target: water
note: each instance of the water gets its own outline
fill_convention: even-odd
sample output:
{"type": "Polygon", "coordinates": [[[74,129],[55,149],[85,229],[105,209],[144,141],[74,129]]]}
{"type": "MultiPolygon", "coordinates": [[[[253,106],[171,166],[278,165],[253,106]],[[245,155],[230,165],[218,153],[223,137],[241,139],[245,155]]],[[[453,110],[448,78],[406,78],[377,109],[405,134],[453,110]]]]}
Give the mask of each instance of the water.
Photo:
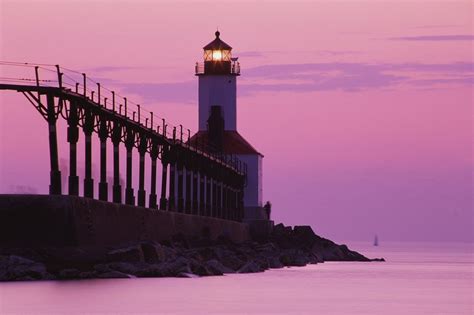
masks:
{"type": "Polygon", "coordinates": [[[231,275],[193,279],[163,278],[67,281],[0,283],[0,314],[294,314],[473,314],[473,244],[383,243],[378,248],[366,244],[348,243],[351,247],[371,257],[385,257],[388,261],[384,263],[327,263],[298,268],[288,268],[255,274],[231,275]]]}

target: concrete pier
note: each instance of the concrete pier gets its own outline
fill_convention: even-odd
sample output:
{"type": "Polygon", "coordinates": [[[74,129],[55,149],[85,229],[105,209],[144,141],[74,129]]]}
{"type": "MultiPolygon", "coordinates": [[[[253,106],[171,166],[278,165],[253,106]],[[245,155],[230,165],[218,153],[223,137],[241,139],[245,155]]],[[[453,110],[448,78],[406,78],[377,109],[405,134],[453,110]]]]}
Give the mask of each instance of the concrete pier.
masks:
{"type": "Polygon", "coordinates": [[[120,245],[124,243],[145,240],[161,241],[170,239],[172,236],[180,234],[190,237],[200,237],[206,234],[212,239],[225,236],[236,242],[243,242],[250,238],[249,226],[244,223],[194,215],[102,201],[88,198],[74,196],[46,195],[0,195],[0,247],[71,246],[95,246],[99,247],[120,245]]]}

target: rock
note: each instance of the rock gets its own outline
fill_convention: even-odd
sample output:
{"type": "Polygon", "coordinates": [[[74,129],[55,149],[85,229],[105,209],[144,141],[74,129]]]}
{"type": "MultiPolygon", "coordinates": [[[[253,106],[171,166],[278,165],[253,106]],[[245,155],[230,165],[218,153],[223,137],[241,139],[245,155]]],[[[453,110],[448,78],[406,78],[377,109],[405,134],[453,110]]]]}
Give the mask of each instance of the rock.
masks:
{"type": "Polygon", "coordinates": [[[293,232],[294,238],[297,243],[297,244],[305,246],[310,247],[316,242],[318,237],[316,235],[310,226],[295,226],[293,230],[293,232]]]}
{"type": "Polygon", "coordinates": [[[278,251],[278,250],[275,244],[273,243],[266,243],[262,244],[258,244],[255,248],[258,252],[265,254],[272,254],[278,251]]]}
{"type": "Polygon", "coordinates": [[[94,265],[93,269],[99,273],[105,273],[113,270],[109,267],[109,265],[107,264],[96,264],[98,265],[94,265]]]}
{"type": "Polygon", "coordinates": [[[58,274],[60,279],[77,279],[79,278],[80,270],[74,268],[70,268],[68,269],[64,269],[59,272],[59,274],[58,274]]]}
{"type": "Polygon", "coordinates": [[[257,262],[251,261],[249,262],[248,262],[237,271],[237,273],[253,273],[265,271],[256,263],[257,262]]]}
{"type": "Polygon", "coordinates": [[[176,275],[183,272],[188,273],[192,273],[190,266],[190,260],[186,258],[181,256],[182,257],[179,257],[175,260],[167,263],[167,266],[170,270],[172,274],[176,275]]]}
{"type": "Polygon", "coordinates": [[[216,249],[211,247],[205,247],[197,250],[197,254],[204,260],[208,260],[216,258],[216,249]]]}
{"type": "Polygon", "coordinates": [[[267,257],[265,256],[259,255],[255,257],[254,260],[260,267],[262,270],[266,270],[270,268],[267,257]]]}
{"type": "Polygon", "coordinates": [[[310,251],[308,255],[309,263],[311,264],[315,264],[324,262],[321,257],[318,256],[318,255],[311,252],[310,251]]]}
{"type": "Polygon", "coordinates": [[[319,251],[319,256],[325,261],[369,261],[369,259],[357,252],[349,250],[346,245],[341,245],[333,244],[333,245],[319,251]]]}
{"type": "Polygon", "coordinates": [[[301,266],[299,267],[305,266],[310,262],[309,257],[305,255],[300,253],[293,257],[292,263],[291,261],[291,266],[301,266]]]}
{"type": "Polygon", "coordinates": [[[284,266],[281,262],[277,257],[271,257],[267,259],[269,268],[275,268],[273,269],[283,268],[284,266]]]}
{"type": "Polygon", "coordinates": [[[107,269],[110,271],[118,271],[127,274],[131,275],[135,275],[138,271],[148,267],[149,265],[150,264],[142,263],[137,263],[117,262],[107,263],[107,269]]]}
{"type": "Polygon", "coordinates": [[[141,246],[130,246],[130,247],[114,250],[111,251],[107,253],[107,260],[110,261],[114,262],[118,261],[123,262],[142,262],[144,261],[144,257],[143,253],[142,248],[141,246]]]}
{"type": "Polygon", "coordinates": [[[147,266],[135,271],[134,275],[138,277],[158,277],[175,276],[168,267],[166,263],[162,263],[160,264],[156,264],[147,266]]]}
{"type": "Polygon", "coordinates": [[[195,274],[189,273],[180,273],[178,276],[178,277],[183,278],[199,278],[199,276],[195,274]]]}
{"type": "Polygon", "coordinates": [[[192,273],[199,276],[210,276],[215,275],[206,265],[202,264],[196,264],[192,266],[192,273]]]}
{"type": "Polygon", "coordinates": [[[157,263],[161,261],[158,255],[157,250],[157,246],[151,242],[144,242],[140,244],[143,255],[143,258],[145,262],[150,263],[157,263]]]}
{"type": "Polygon", "coordinates": [[[84,272],[80,272],[78,276],[80,280],[81,279],[92,279],[97,278],[97,273],[93,271],[86,271],[84,272]]]}
{"type": "Polygon", "coordinates": [[[334,247],[327,248],[320,251],[321,257],[322,257],[324,261],[342,261],[344,256],[344,255],[341,250],[338,246],[334,246],[334,247]]]}
{"type": "Polygon", "coordinates": [[[176,260],[164,262],[156,264],[134,264],[134,267],[138,267],[138,269],[132,273],[136,275],[136,276],[141,277],[173,277],[178,276],[183,273],[195,273],[193,268],[199,263],[195,260],[180,256],[176,260]]]}
{"type": "MultiPolygon", "coordinates": [[[[304,266],[309,263],[314,264],[327,261],[369,261],[368,258],[350,249],[345,245],[340,245],[316,235],[310,226],[297,226],[293,229],[282,224],[276,224],[270,238],[264,241],[252,241],[236,244],[224,236],[215,241],[205,237],[192,239],[182,236],[177,236],[172,240],[159,243],[152,241],[139,241],[107,252],[104,248],[92,247],[80,248],[0,249],[0,280],[20,280],[53,279],[56,273],[59,279],[118,278],[135,276],[142,277],[189,277],[219,275],[236,272],[243,273],[260,272],[270,268],[281,268],[285,266],[304,266]]],[[[370,261],[385,261],[382,257],[370,261]]]]}
{"type": "Polygon", "coordinates": [[[157,263],[165,261],[169,259],[174,259],[176,256],[176,250],[163,246],[158,243],[150,242],[141,242],[141,247],[143,254],[145,262],[150,263],[157,263]]]}
{"type": "Polygon", "coordinates": [[[177,250],[173,248],[166,246],[161,246],[159,253],[160,261],[171,261],[176,259],[177,255],[177,250]],[[162,257],[160,256],[161,252],[162,250],[162,257]]]}
{"type": "Polygon", "coordinates": [[[45,265],[19,256],[0,256],[0,281],[23,280],[51,280],[56,278],[54,276],[47,272],[45,265]]]}
{"type": "Polygon", "coordinates": [[[289,226],[284,226],[281,222],[273,227],[273,231],[272,232],[273,236],[286,236],[291,234],[292,232],[292,228],[289,226]]]}
{"type": "Polygon", "coordinates": [[[293,231],[294,234],[304,236],[309,239],[313,239],[316,238],[316,235],[312,229],[311,226],[305,225],[303,226],[294,226],[293,231]]]}
{"type": "Polygon", "coordinates": [[[67,247],[65,248],[50,248],[42,250],[46,257],[43,261],[46,261],[47,264],[56,264],[62,267],[69,266],[73,266],[77,269],[82,269],[104,261],[105,259],[105,255],[104,251],[96,248],[83,248],[67,247]]]}
{"type": "Polygon", "coordinates": [[[370,259],[370,261],[375,262],[385,262],[385,259],[383,258],[372,258],[374,259],[370,259]]]}
{"type": "Polygon", "coordinates": [[[235,273],[235,270],[229,268],[225,266],[220,262],[216,260],[208,260],[205,265],[211,271],[213,275],[220,275],[228,273],[235,273]]]}
{"type": "Polygon", "coordinates": [[[129,275],[118,271],[111,271],[107,272],[98,274],[98,278],[106,279],[113,278],[132,278],[129,275]]]}
{"type": "Polygon", "coordinates": [[[280,258],[281,263],[286,266],[304,266],[310,262],[310,259],[308,254],[307,254],[303,251],[299,249],[285,249],[287,250],[283,250],[279,258],[280,258]]]}
{"type": "Polygon", "coordinates": [[[215,260],[221,263],[225,267],[229,269],[234,271],[240,269],[244,264],[244,259],[247,260],[246,255],[242,255],[245,257],[242,257],[236,253],[236,251],[230,249],[226,246],[218,246],[216,247],[207,247],[196,252],[196,253],[193,257],[198,260],[206,262],[206,261],[215,260]]]}

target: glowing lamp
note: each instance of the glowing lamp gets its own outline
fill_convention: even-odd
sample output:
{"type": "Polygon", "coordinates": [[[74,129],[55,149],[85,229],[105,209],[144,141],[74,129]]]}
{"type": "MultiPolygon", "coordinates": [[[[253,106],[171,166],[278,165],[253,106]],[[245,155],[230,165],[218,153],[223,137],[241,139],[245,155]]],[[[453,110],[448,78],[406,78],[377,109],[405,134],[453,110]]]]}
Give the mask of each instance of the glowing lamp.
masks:
{"type": "Polygon", "coordinates": [[[205,50],[204,55],[204,61],[230,61],[231,59],[231,54],[230,50],[215,49],[205,50]]]}
{"type": "Polygon", "coordinates": [[[218,61],[222,60],[222,51],[220,50],[213,50],[212,53],[212,59],[218,61]]]}
{"type": "Polygon", "coordinates": [[[217,31],[215,34],[216,35],[216,39],[205,47],[204,48],[204,62],[213,61],[218,62],[222,61],[226,61],[231,62],[231,47],[224,42],[219,38],[220,32],[217,31]]]}

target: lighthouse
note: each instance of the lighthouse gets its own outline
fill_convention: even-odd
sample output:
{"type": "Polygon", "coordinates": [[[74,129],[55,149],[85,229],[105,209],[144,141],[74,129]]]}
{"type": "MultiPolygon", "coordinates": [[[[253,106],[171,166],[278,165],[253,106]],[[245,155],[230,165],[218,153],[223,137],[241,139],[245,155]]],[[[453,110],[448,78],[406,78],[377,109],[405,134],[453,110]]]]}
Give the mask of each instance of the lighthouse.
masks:
{"type": "Polygon", "coordinates": [[[214,40],[202,48],[204,49],[203,61],[195,63],[195,74],[198,78],[199,102],[199,131],[192,137],[191,141],[196,141],[207,146],[211,150],[228,155],[234,155],[247,165],[247,179],[244,191],[244,221],[269,220],[268,210],[264,210],[262,202],[262,165],[263,155],[239,134],[237,127],[237,79],[240,75],[240,65],[237,58],[232,56],[232,47],[223,41],[220,36],[220,32],[216,31],[214,40]]]}

